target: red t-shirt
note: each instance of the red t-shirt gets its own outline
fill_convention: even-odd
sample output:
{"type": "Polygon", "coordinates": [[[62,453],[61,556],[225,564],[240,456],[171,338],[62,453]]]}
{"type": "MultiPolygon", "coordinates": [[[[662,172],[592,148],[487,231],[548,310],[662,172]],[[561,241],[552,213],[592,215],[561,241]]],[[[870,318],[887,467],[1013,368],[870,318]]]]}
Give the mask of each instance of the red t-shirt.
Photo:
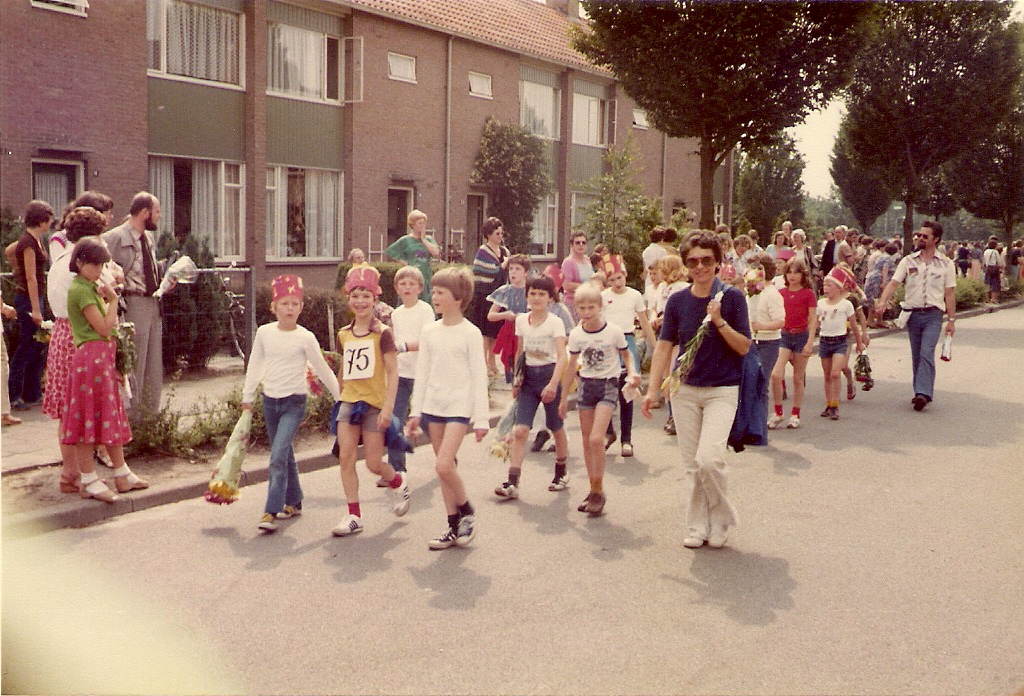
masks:
{"type": "Polygon", "coordinates": [[[817,299],[814,292],[808,288],[802,288],[795,292],[783,287],[780,291],[784,301],[785,313],[785,321],[784,330],[790,333],[797,333],[808,330],[809,311],[815,310],[817,305],[817,299]]]}

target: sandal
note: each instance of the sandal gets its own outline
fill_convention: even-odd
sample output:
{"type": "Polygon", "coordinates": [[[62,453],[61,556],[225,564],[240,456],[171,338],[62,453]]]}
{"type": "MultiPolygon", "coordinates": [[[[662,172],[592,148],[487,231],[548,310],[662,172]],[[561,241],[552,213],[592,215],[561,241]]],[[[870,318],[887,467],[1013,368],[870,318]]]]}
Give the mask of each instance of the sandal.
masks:
{"type": "Polygon", "coordinates": [[[120,499],[119,496],[112,491],[104,484],[102,490],[92,493],[84,486],[80,486],[79,492],[82,499],[95,499],[110,504],[116,502],[120,499]]]}
{"type": "Polygon", "coordinates": [[[590,501],[593,494],[589,493],[587,496],[578,507],[578,511],[583,512],[587,512],[590,501]]]}
{"type": "Polygon", "coordinates": [[[856,391],[853,383],[848,383],[847,388],[847,400],[854,400],[856,396],[856,391]]]}
{"type": "Polygon", "coordinates": [[[94,452],[94,458],[95,462],[111,469],[117,468],[114,464],[109,455],[104,448],[103,452],[97,448],[94,452]]]}
{"type": "Polygon", "coordinates": [[[128,479],[131,478],[128,475],[124,476],[116,476],[114,479],[116,489],[118,493],[127,493],[134,490],[140,490],[147,489],[150,485],[148,482],[136,476],[136,480],[132,482],[128,479]]]}
{"type": "Polygon", "coordinates": [[[78,493],[80,489],[80,476],[69,476],[66,474],[61,474],[59,481],[59,489],[61,493],[69,494],[78,493]]]}
{"type": "Polygon", "coordinates": [[[5,414],[0,419],[0,423],[3,426],[10,426],[17,425],[23,423],[22,419],[17,417],[10,414],[5,414]]]}

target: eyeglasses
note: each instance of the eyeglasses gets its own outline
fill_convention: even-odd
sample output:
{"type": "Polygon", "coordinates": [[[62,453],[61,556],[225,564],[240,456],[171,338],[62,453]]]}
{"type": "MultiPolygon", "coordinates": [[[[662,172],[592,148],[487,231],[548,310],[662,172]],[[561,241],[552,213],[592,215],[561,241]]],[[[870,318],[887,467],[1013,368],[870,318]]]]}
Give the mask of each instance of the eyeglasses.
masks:
{"type": "Polygon", "coordinates": [[[702,264],[706,268],[711,268],[715,266],[717,262],[714,256],[703,256],[699,257],[688,257],[684,263],[688,269],[695,269],[702,264]]]}
{"type": "Polygon", "coordinates": [[[572,242],[574,245],[579,244],[583,244],[583,245],[587,244],[587,240],[583,239],[579,239],[581,240],[575,240],[572,242]]]}
{"type": "Polygon", "coordinates": [[[912,235],[916,238],[930,239],[931,235],[924,234],[920,232],[916,232],[912,235]]]}

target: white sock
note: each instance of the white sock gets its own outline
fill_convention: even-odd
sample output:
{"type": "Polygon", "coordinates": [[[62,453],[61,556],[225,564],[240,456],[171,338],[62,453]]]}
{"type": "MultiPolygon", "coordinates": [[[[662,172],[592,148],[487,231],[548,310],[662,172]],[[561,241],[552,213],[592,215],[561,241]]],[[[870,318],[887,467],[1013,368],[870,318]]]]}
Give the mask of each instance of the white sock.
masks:
{"type": "Polygon", "coordinates": [[[98,474],[94,471],[90,473],[83,473],[81,476],[81,481],[82,485],[87,486],[93,482],[99,480],[98,474]]]}
{"type": "Polygon", "coordinates": [[[127,464],[125,464],[114,470],[114,477],[127,477],[127,479],[130,484],[134,484],[140,481],[139,477],[131,471],[127,464]]]}

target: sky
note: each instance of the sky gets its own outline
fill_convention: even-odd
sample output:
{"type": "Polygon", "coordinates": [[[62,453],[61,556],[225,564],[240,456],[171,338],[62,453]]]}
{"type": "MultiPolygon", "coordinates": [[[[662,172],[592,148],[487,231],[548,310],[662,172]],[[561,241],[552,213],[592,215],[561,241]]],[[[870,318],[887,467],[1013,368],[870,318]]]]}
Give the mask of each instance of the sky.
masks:
{"type": "MultiPolygon", "coordinates": [[[[829,172],[831,152],[843,113],[844,105],[841,100],[834,100],[826,108],[809,115],[803,124],[791,129],[797,148],[802,155],[806,164],[803,176],[803,182],[806,193],[813,197],[828,197],[833,181],[829,172]]],[[[1024,0],[1015,0],[1015,19],[1024,20],[1024,0]]]]}

